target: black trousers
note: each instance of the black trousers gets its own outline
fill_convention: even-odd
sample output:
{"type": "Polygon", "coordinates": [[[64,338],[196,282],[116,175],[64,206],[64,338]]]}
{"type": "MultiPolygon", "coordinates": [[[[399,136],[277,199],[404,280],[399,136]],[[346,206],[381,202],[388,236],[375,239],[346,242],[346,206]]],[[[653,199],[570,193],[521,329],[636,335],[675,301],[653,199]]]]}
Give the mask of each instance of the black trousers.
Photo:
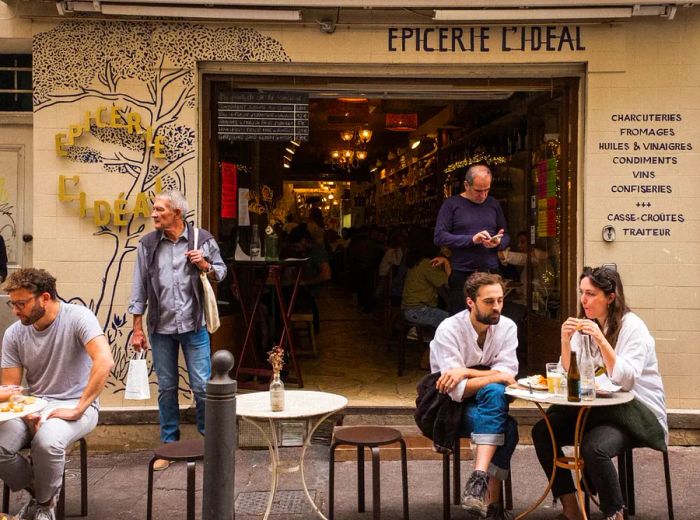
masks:
{"type": "MultiPolygon", "coordinates": [[[[611,516],[622,509],[624,504],[618,476],[612,459],[635,445],[629,435],[618,426],[603,423],[586,429],[581,442],[580,452],[584,461],[585,477],[593,493],[597,490],[602,512],[606,516],[611,516]]],[[[561,446],[572,446],[575,432],[575,425],[578,408],[557,407],[555,411],[547,412],[556,439],[558,456],[563,456],[561,446]]],[[[538,459],[548,478],[551,474],[553,464],[551,440],[544,420],[540,420],[532,429],[532,436],[538,459]]],[[[555,498],[577,491],[570,471],[558,468],[553,484],[552,491],[555,498]]]]}

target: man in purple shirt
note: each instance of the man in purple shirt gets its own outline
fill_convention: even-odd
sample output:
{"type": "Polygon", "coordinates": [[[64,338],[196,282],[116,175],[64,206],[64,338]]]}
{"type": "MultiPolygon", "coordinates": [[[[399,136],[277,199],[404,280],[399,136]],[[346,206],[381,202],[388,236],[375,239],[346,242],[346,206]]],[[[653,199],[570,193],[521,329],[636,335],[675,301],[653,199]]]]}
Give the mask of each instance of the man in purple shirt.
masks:
{"type": "Polygon", "coordinates": [[[499,264],[497,252],[507,247],[510,239],[506,231],[507,225],[505,217],[498,201],[488,195],[492,180],[492,173],[484,163],[472,164],[467,170],[464,182],[465,192],[446,199],[440,209],[434,231],[434,241],[437,246],[450,248],[452,255],[450,259],[452,271],[449,281],[450,296],[449,311],[451,316],[465,309],[463,290],[466,279],[474,272],[498,272],[499,264]]]}

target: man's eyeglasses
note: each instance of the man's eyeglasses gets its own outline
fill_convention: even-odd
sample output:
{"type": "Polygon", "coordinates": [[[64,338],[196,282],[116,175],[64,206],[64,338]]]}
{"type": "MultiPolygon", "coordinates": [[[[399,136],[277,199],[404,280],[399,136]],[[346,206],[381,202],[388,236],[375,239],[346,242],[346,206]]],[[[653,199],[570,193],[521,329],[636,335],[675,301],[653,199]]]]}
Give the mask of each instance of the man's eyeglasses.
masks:
{"type": "Polygon", "coordinates": [[[36,298],[36,296],[33,296],[29,298],[24,300],[14,300],[16,301],[8,300],[5,304],[11,309],[15,308],[19,310],[23,310],[27,303],[36,298]]]}

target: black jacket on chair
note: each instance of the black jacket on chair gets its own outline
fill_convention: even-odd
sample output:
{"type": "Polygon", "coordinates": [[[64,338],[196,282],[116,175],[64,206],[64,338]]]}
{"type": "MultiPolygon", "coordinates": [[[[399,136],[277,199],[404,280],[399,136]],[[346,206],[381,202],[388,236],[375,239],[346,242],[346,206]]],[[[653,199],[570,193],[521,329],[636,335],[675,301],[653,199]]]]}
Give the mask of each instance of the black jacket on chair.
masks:
{"type": "Polygon", "coordinates": [[[449,395],[440,393],[435,385],[441,375],[440,371],[423,377],[417,385],[416,409],[414,413],[416,424],[424,435],[433,441],[435,449],[440,453],[447,453],[451,452],[458,433],[462,415],[463,403],[453,401],[449,395]]]}

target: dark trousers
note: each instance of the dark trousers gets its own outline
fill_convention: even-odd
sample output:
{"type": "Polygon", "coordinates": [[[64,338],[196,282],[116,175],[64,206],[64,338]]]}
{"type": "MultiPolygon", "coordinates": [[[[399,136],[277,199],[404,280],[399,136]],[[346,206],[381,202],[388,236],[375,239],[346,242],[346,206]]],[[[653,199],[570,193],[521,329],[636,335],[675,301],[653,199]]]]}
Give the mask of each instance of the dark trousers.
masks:
{"type": "Polygon", "coordinates": [[[374,269],[356,269],[352,271],[352,285],[353,291],[357,293],[358,304],[361,310],[368,313],[374,310],[375,297],[374,278],[374,269]]]}
{"type": "MultiPolygon", "coordinates": [[[[605,516],[611,516],[622,509],[624,504],[618,476],[612,459],[634,446],[630,436],[616,425],[600,424],[585,430],[582,440],[580,452],[584,462],[586,479],[592,491],[597,490],[601,509],[605,516]]],[[[556,439],[558,456],[564,456],[561,447],[573,445],[577,408],[565,409],[560,408],[548,414],[548,416],[556,439]]],[[[540,420],[532,429],[532,436],[538,459],[548,478],[551,474],[553,464],[551,440],[544,420],[540,420]]],[[[551,491],[555,498],[577,491],[571,473],[558,467],[551,491]]]]}

